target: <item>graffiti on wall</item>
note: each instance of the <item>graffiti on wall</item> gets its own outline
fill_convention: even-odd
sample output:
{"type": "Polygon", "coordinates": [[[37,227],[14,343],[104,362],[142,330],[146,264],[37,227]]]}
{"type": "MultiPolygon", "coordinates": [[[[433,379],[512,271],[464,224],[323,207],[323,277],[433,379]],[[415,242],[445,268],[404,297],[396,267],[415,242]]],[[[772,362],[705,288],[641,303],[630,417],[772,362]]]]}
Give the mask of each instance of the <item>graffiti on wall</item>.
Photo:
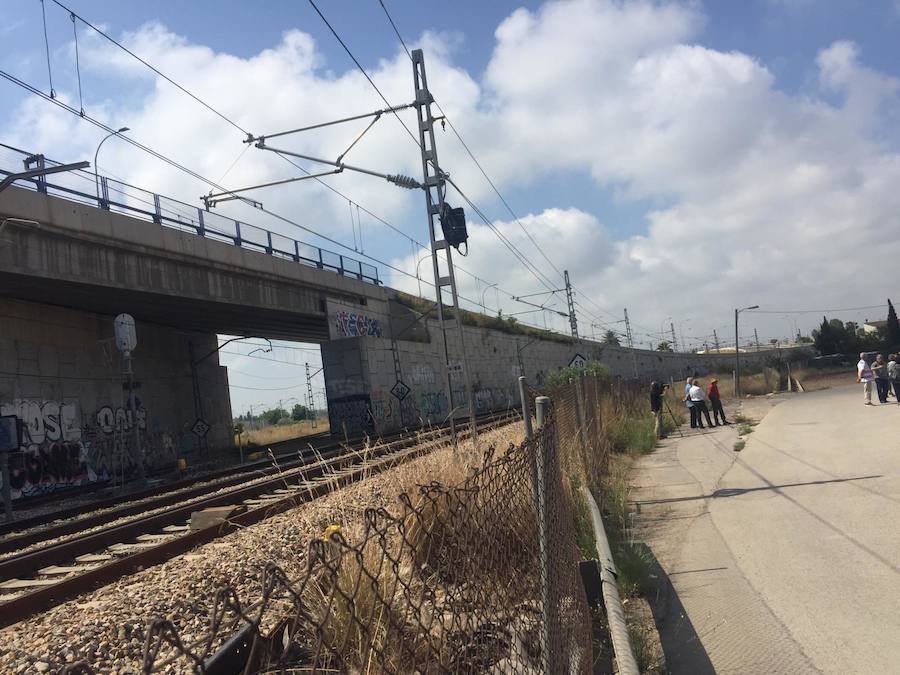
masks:
{"type": "Polygon", "coordinates": [[[75,404],[56,401],[17,400],[0,406],[0,415],[15,415],[23,421],[23,435],[19,452],[10,453],[9,462],[11,494],[13,499],[51,491],[63,487],[82,484],[97,479],[87,460],[87,452],[83,442],[79,415],[75,404]]]}
{"type": "Polygon", "coordinates": [[[445,415],[449,412],[447,397],[442,390],[437,392],[427,392],[422,394],[421,399],[421,413],[423,417],[431,419],[445,415]]]}
{"type": "Polygon", "coordinates": [[[383,333],[379,320],[359,313],[351,312],[344,310],[339,310],[335,312],[335,326],[338,335],[345,337],[358,337],[362,336],[381,337],[383,333]]]}
{"type": "Polygon", "coordinates": [[[32,444],[40,445],[46,442],[69,441],[78,441],[81,437],[80,421],[75,404],[56,401],[45,401],[19,400],[9,404],[0,405],[0,415],[15,415],[23,421],[26,436],[32,444]]]}
{"type": "Polygon", "coordinates": [[[372,423],[378,432],[387,431],[403,427],[411,427],[423,424],[422,416],[416,402],[416,397],[411,395],[400,401],[388,391],[377,389],[371,393],[371,410],[372,423]]]}
{"type": "Polygon", "coordinates": [[[416,385],[434,384],[436,380],[434,371],[428,364],[415,364],[409,368],[409,376],[412,383],[416,385]]]}
{"type": "Polygon", "coordinates": [[[356,394],[342,397],[329,401],[329,418],[331,429],[341,434],[345,429],[347,433],[370,432],[374,429],[374,422],[371,407],[371,401],[369,395],[363,394],[356,394]]]}
{"type": "Polygon", "coordinates": [[[175,444],[170,433],[147,433],[147,410],[140,405],[134,415],[124,407],[102,406],[83,420],[75,403],[50,400],[45,401],[22,399],[0,405],[0,415],[15,415],[23,421],[23,438],[18,452],[10,453],[10,485],[13,500],[109,478],[124,471],[126,476],[136,474],[137,467],[132,447],[134,417],[142,438],[147,466],[161,466],[175,462],[175,444]]]}
{"type": "Polygon", "coordinates": [[[379,389],[372,392],[371,397],[371,411],[375,428],[379,430],[391,428],[395,425],[396,410],[394,405],[395,401],[399,403],[396,398],[389,393],[379,389]]]}
{"type": "MultiPolygon", "coordinates": [[[[115,432],[123,432],[132,430],[132,410],[121,407],[114,408],[110,406],[103,406],[96,412],[95,416],[97,427],[105,434],[112,434],[115,432]]],[[[135,415],[137,419],[138,428],[145,431],[147,427],[147,411],[142,405],[138,405],[135,415]]]]}

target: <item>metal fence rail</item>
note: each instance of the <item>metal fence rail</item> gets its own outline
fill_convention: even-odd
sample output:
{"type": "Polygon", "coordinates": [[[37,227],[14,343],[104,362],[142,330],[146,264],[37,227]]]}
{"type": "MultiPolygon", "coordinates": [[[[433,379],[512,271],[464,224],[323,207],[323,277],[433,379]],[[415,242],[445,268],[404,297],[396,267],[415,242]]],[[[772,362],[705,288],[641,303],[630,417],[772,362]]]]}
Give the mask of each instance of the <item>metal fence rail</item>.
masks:
{"type": "MultiPolygon", "coordinates": [[[[103,175],[96,176],[90,171],[79,170],[53,175],[52,182],[42,178],[17,180],[15,185],[149,221],[167,227],[228,243],[378,285],[382,284],[375,266],[310,244],[155,193],[103,175]]],[[[43,162],[47,165],[58,165],[58,162],[0,143],[0,176],[7,176],[22,170],[15,165],[30,160],[33,169],[37,162],[43,162]]]]}
{"type": "MultiPolygon", "coordinates": [[[[146,633],[143,672],[172,672],[190,668],[203,673],[394,673],[398,674],[501,673],[545,674],[593,672],[592,620],[580,574],[575,528],[582,496],[578,488],[589,471],[604,472],[609,449],[601,431],[603,418],[637,391],[587,376],[553,391],[553,399],[538,398],[537,427],[522,444],[486,451],[479,468],[457,485],[427,484],[411,494],[401,493],[396,510],[367,509],[360,528],[330,527],[306,549],[306,572],[290,579],[275,565],[265,569],[261,593],[250,604],[228,585],[211,598],[194,598],[200,605],[212,607],[207,632],[185,643],[177,625],[163,618],[149,623],[146,633]]],[[[68,673],[92,673],[89,663],[67,666],[68,673]]],[[[610,561],[600,561],[610,584],[610,561]]],[[[534,409],[527,385],[522,385],[529,408],[534,409]]],[[[622,629],[617,623],[617,643],[622,644],[622,629]]]]}

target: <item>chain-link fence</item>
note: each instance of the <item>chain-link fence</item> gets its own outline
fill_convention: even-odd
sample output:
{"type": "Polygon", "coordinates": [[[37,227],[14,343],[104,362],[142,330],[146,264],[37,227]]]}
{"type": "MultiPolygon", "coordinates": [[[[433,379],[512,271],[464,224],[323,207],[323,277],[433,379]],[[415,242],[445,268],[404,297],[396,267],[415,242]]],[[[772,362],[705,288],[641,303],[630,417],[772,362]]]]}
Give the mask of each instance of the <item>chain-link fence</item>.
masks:
{"type": "MultiPolygon", "coordinates": [[[[360,536],[351,537],[335,526],[308,546],[306,573],[292,580],[274,565],[266,570],[261,595],[251,606],[243,605],[233,588],[222,588],[213,601],[208,633],[188,644],[180,638],[178,627],[163,619],[150,624],[145,649],[144,672],[178,672],[188,669],[210,673],[590,673],[592,668],[592,620],[579,570],[580,553],[576,541],[576,484],[603,473],[609,447],[601,432],[603,415],[614,408],[609,384],[595,378],[582,378],[553,391],[552,403],[540,401],[542,424],[522,444],[488,450],[479,468],[458,485],[428,484],[411,494],[401,494],[397,510],[368,509],[360,536]]],[[[88,665],[78,664],[68,672],[91,672],[88,665]]]]}

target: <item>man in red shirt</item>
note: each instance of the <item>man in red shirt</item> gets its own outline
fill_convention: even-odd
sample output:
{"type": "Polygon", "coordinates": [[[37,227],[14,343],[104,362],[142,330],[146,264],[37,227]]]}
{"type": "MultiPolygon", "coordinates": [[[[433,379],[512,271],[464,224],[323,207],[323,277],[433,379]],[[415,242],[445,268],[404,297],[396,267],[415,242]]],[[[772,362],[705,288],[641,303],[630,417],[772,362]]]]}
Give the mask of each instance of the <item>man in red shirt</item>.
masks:
{"type": "Polygon", "coordinates": [[[717,427],[720,423],[720,416],[721,418],[721,424],[727,425],[730,424],[725,417],[725,415],[717,385],[718,380],[713,377],[708,386],[707,395],[711,405],[715,421],[717,427]]]}

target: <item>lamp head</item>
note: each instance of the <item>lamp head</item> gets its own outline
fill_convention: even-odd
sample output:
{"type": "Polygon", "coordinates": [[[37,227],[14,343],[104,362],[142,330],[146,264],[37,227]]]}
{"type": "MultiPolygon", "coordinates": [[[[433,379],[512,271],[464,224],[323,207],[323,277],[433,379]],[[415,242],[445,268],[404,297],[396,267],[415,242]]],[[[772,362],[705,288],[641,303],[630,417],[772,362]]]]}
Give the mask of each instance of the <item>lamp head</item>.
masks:
{"type": "Polygon", "coordinates": [[[122,127],[115,132],[118,133],[123,133],[131,130],[127,127],[122,127]]]}

